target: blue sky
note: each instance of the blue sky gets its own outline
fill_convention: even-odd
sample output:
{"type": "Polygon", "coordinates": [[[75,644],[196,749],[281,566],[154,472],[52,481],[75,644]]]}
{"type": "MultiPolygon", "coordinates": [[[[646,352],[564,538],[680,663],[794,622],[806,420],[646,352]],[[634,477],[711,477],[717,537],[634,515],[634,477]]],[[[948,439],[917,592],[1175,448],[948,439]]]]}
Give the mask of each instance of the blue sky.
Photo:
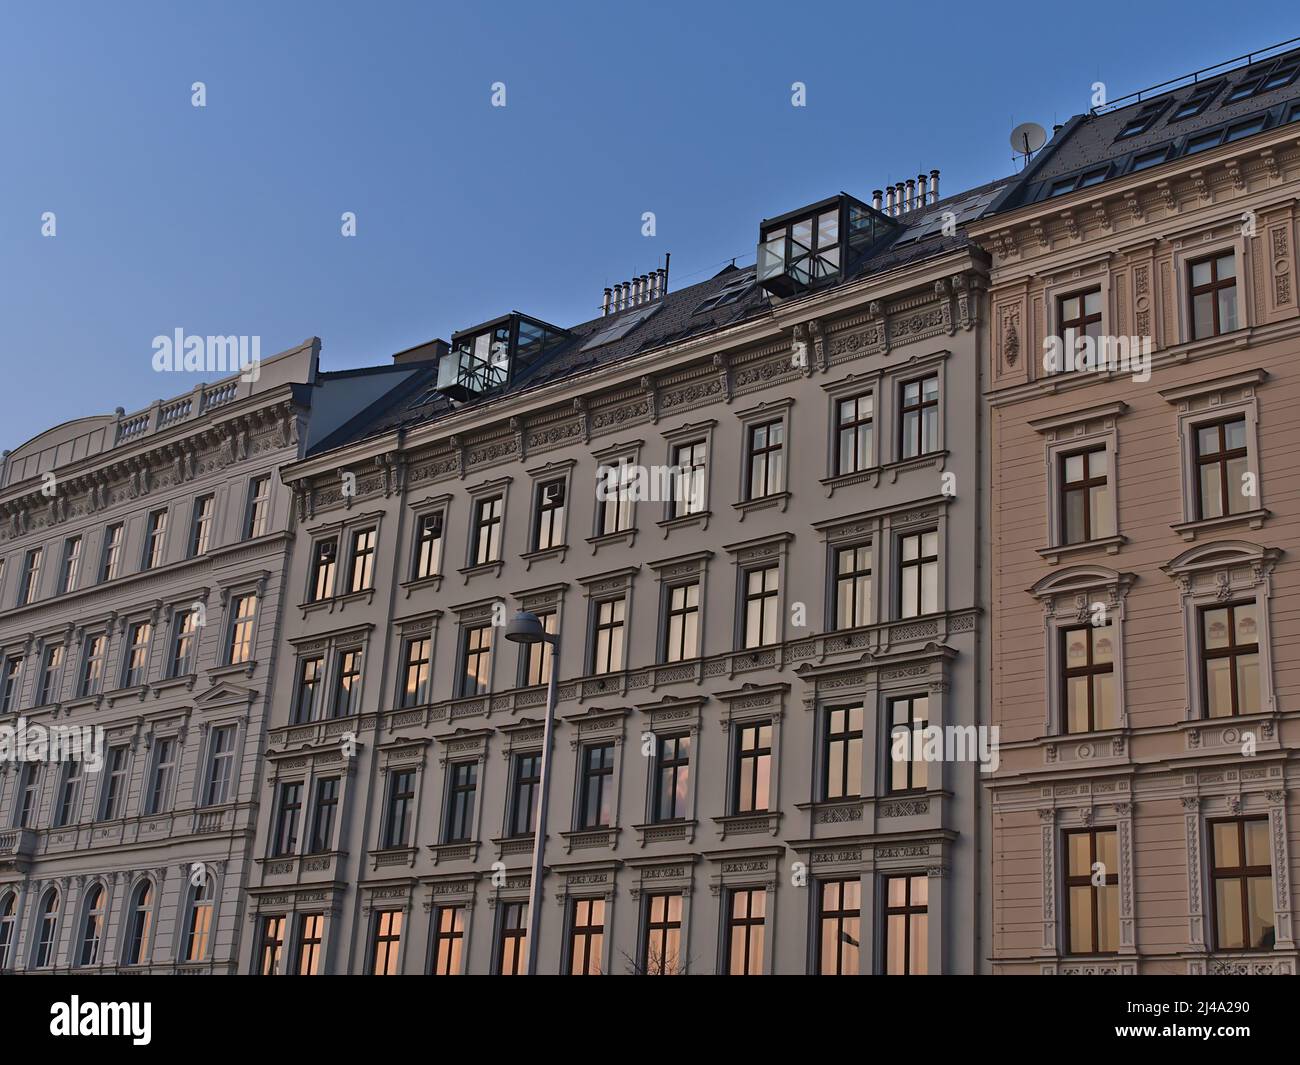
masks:
{"type": "Polygon", "coordinates": [[[733,257],[752,259],[758,221],[843,189],[866,198],[873,188],[939,167],[945,195],[1010,172],[1009,130],[1023,120],[1050,125],[1087,108],[1094,80],[1104,81],[1111,98],[1299,34],[1293,3],[1212,6],[1208,3],[969,4],[745,3],[383,3],[0,3],[0,446],[11,448],[54,423],[123,406],[130,412],[193,387],[197,377],[152,371],[152,337],[170,333],[260,335],[264,356],[319,334],[326,370],[387,361],[393,352],[516,308],[562,326],[595,316],[603,286],[652,269],[671,251],[673,288],[707,277],[733,257]],[[342,212],[357,213],[357,237],[340,236],[342,212]],[[791,107],[792,82],[807,85],[807,107],[791,107]],[[206,83],[207,107],[191,106],[192,82],[206,83]],[[492,83],[505,82],[506,107],[491,107],[492,83]],[[55,212],[57,236],[41,236],[41,215],[55,212]],[[644,211],[656,213],[657,235],[641,236],[644,211]]]}

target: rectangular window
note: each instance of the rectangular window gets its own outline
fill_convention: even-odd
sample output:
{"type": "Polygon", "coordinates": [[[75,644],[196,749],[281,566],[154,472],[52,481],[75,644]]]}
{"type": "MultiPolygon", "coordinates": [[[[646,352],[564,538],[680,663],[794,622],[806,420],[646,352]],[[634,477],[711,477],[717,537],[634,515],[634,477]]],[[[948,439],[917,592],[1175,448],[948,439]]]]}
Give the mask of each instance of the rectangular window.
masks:
{"type": "Polygon", "coordinates": [[[146,814],[151,815],[160,813],[169,808],[173,782],[176,770],[177,741],[172,736],[155,739],[153,757],[153,764],[146,803],[146,814]]]}
{"type": "Polygon", "coordinates": [[[83,765],[79,759],[68,759],[64,764],[59,796],[55,814],[54,827],[63,827],[77,823],[80,811],[81,788],[83,777],[83,765]]]}
{"type": "Polygon", "coordinates": [[[645,903],[645,927],[641,950],[641,973],[645,975],[677,975],[682,972],[681,951],[683,897],[679,892],[647,895],[645,903]]]}
{"type": "Polygon", "coordinates": [[[297,853],[299,825],[302,812],[302,803],[303,783],[295,781],[282,783],[279,788],[271,857],[282,857],[297,853]]]}
{"type": "Polygon", "coordinates": [[[17,810],[14,827],[32,827],[39,800],[39,766],[32,762],[23,762],[19,778],[17,810]]]}
{"type": "Polygon", "coordinates": [[[770,722],[737,726],[735,732],[733,762],[732,814],[763,812],[769,810],[769,794],[771,778],[772,728],[770,722]]]}
{"type": "Polygon", "coordinates": [[[1236,330],[1238,326],[1235,254],[1229,253],[1210,257],[1189,264],[1189,292],[1193,340],[1224,334],[1236,330]]]}
{"type": "Polygon", "coordinates": [[[147,520],[142,569],[147,570],[157,568],[165,561],[165,540],[167,521],[167,510],[159,510],[149,513],[147,520]]]}
{"type": "Polygon", "coordinates": [[[702,440],[676,445],[673,451],[674,479],[673,493],[669,506],[669,519],[700,513],[705,510],[707,497],[707,442],[702,440]]]}
{"type": "Polygon", "coordinates": [[[1119,716],[1115,688],[1114,665],[1114,629],[1110,623],[1102,626],[1087,625],[1067,627],[1061,631],[1063,700],[1065,711],[1065,733],[1079,733],[1119,728],[1119,716]]]}
{"type": "Polygon", "coordinates": [[[926,789],[928,777],[928,764],[924,757],[924,731],[928,723],[928,695],[907,695],[889,700],[891,757],[890,792],[920,791],[926,789]]]}
{"type": "Polygon", "coordinates": [[[670,586],[664,589],[667,611],[665,630],[665,643],[662,660],[669,663],[694,659],[700,655],[699,642],[700,587],[698,580],[689,583],[670,586]]]}
{"type": "Polygon", "coordinates": [[[524,902],[503,902],[498,908],[499,913],[495,956],[496,970],[499,975],[525,975],[527,971],[527,936],[528,904],[524,902]]]}
{"type": "Polygon", "coordinates": [[[621,671],[624,667],[624,647],[626,600],[622,597],[601,601],[594,604],[592,659],[589,670],[593,674],[603,674],[621,671]]]}
{"type": "Polygon", "coordinates": [[[690,764],[691,736],[683,735],[657,736],[652,821],[665,822],[685,819],[689,808],[690,786],[690,764]]]}
{"type": "Polygon", "coordinates": [[[269,474],[254,478],[250,481],[244,529],[244,539],[250,539],[262,536],[268,531],[269,523],[270,493],[271,478],[269,474]]]}
{"type": "Polygon", "coordinates": [[[3,676],[0,680],[2,687],[0,691],[0,712],[7,713],[17,710],[22,665],[24,660],[23,656],[17,655],[10,655],[4,659],[3,676]]]}
{"type": "Polygon", "coordinates": [[[561,479],[538,484],[535,491],[534,532],[532,550],[540,551],[559,546],[564,543],[565,531],[565,481],[561,479]]]}
{"type": "Polygon", "coordinates": [[[334,539],[316,541],[313,548],[311,585],[309,601],[316,602],[328,599],[333,595],[338,553],[338,541],[334,539]]]}
{"type": "Polygon", "coordinates": [[[22,606],[34,602],[39,592],[39,583],[43,554],[43,550],[39,548],[28,550],[25,556],[21,576],[17,605],[22,606]]]}
{"type": "MultiPolygon", "coordinates": [[[[524,667],[523,686],[549,685],[553,663],[552,644],[546,641],[540,641],[523,645],[524,667]]],[[[554,637],[557,631],[557,613],[553,610],[534,612],[543,625],[545,633],[554,637]]]]}
{"type": "Polygon", "coordinates": [[[142,686],[147,679],[149,650],[152,634],[152,625],[148,622],[138,622],[130,625],[126,659],[123,673],[122,684],[124,688],[142,686]]]}
{"type": "Polygon", "coordinates": [[[579,827],[584,829],[611,826],[613,817],[613,781],[615,745],[611,743],[584,746],[582,753],[582,768],[579,827]]]}
{"type": "Polygon", "coordinates": [[[817,972],[822,975],[858,975],[860,971],[861,941],[861,882],[856,879],[818,881],[818,898],[816,949],[817,953],[817,972]]]}
{"type": "Polygon", "coordinates": [[[1078,365],[1087,349],[1086,342],[1081,343],[1083,337],[1093,340],[1093,352],[1099,351],[1094,344],[1101,338],[1102,324],[1102,296],[1099,288],[1058,298],[1057,303],[1059,333],[1066,365],[1078,365]]]}
{"type": "Polygon", "coordinates": [[[357,649],[340,652],[333,703],[333,716],[337,718],[350,716],[359,713],[363,651],[357,649]]]}
{"type": "Polygon", "coordinates": [[[836,436],[835,475],[843,475],[863,471],[873,466],[873,437],[874,397],[871,392],[862,395],[836,401],[836,436]]]}
{"type": "Polygon", "coordinates": [[[776,420],[766,423],[750,426],[748,430],[746,455],[748,499],[758,499],[781,492],[785,487],[783,446],[784,436],[784,420],[776,420]]]}
{"type": "Polygon", "coordinates": [[[258,974],[263,975],[279,975],[284,943],[285,917],[281,916],[266,916],[261,919],[261,928],[259,940],[259,963],[258,974]]]}
{"type": "Polygon", "coordinates": [[[761,975],[763,971],[764,943],[766,908],[766,890],[761,888],[731,889],[727,894],[726,943],[727,973],[731,975],[761,975]]]}
{"type": "Polygon", "coordinates": [[[465,697],[483,694],[489,690],[492,640],[492,625],[486,624],[467,628],[463,635],[462,665],[458,696],[465,697]]]}
{"type": "Polygon", "coordinates": [[[205,495],[195,499],[193,508],[189,546],[189,558],[204,556],[211,544],[211,530],[214,507],[214,495],[205,495]]]}
{"type": "MultiPolygon", "coordinates": [[[[65,653],[63,644],[54,644],[46,647],[43,653],[41,674],[39,682],[36,705],[46,705],[58,701],[60,693],[60,678],[65,653]]],[[[9,677],[5,675],[5,694],[0,707],[0,713],[9,709],[8,702],[9,677]]]]}
{"type": "Polygon", "coordinates": [[[415,551],[412,575],[412,580],[422,580],[441,573],[441,563],[444,517],[442,511],[419,515],[417,520],[415,538],[415,551]]]}
{"type": "Polygon", "coordinates": [[[231,604],[231,621],[227,660],[232,665],[248,662],[252,659],[253,643],[253,633],[257,602],[257,596],[250,593],[233,597],[231,604]]]}
{"type": "Polygon", "coordinates": [[[119,523],[111,525],[106,528],[102,552],[100,571],[100,583],[114,580],[119,576],[121,551],[123,536],[123,525],[119,523]]]}
{"type": "Polygon", "coordinates": [[[1067,856],[1066,883],[1067,939],[1069,954],[1113,953],[1119,948],[1119,892],[1117,831],[1113,828],[1070,831],[1065,833],[1067,856]]]}
{"type": "Polygon", "coordinates": [[[453,763],[449,768],[448,779],[448,806],[443,843],[469,842],[473,837],[478,768],[477,761],[453,763]]]}
{"type": "Polygon", "coordinates": [[[899,538],[899,618],[907,618],[938,611],[938,531],[930,530],[925,532],[905,535],[899,538]]]}
{"type": "Polygon", "coordinates": [[[207,779],[204,791],[204,804],[209,806],[223,804],[229,801],[234,767],[234,747],[236,735],[235,725],[226,725],[212,729],[207,779]]]}
{"type": "Polygon", "coordinates": [[[779,565],[771,565],[766,567],[744,571],[744,610],[743,647],[747,649],[771,645],[778,641],[778,625],[779,565]]]}
{"type": "Polygon", "coordinates": [[[508,834],[512,837],[528,836],[535,830],[536,807],[540,782],[541,752],[527,752],[514,755],[512,766],[510,803],[508,823],[508,834]]]}
{"type": "Polygon", "coordinates": [[[297,920],[298,924],[297,939],[297,952],[294,971],[295,975],[318,975],[323,941],[324,914],[299,914],[297,920]]]}
{"type": "Polygon", "coordinates": [[[1085,543],[1091,540],[1114,535],[1113,511],[1108,474],[1108,459],[1106,446],[1101,446],[1084,451],[1060,456],[1061,531],[1063,544],[1085,543]]]}
{"type": "Polygon", "coordinates": [[[634,500],[632,490],[634,477],[632,463],[627,459],[622,459],[614,466],[603,465],[598,468],[597,519],[597,536],[607,536],[633,528],[634,500]]]}
{"type": "Polygon", "coordinates": [[[77,536],[65,539],[60,578],[60,594],[65,594],[76,590],[78,584],[82,550],[82,537],[77,536]]]}
{"type": "Polygon", "coordinates": [[[121,817],[126,796],[129,749],[124,745],[109,749],[107,760],[107,772],[100,812],[100,819],[106,821],[121,817]]]}
{"type": "Polygon", "coordinates": [[[340,781],[338,777],[327,777],[316,780],[314,808],[308,853],[322,853],[330,850],[333,843],[334,825],[339,798],[339,785],[340,781]]]}
{"type": "Polygon", "coordinates": [[[1221,950],[1256,949],[1272,949],[1275,941],[1275,921],[1273,881],[1267,817],[1210,822],[1211,844],[1211,859],[1216,947],[1221,950]]]}
{"type": "Polygon", "coordinates": [[[569,975],[601,975],[605,929],[605,899],[592,899],[574,899],[570,901],[569,975]]]}
{"type": "Polygon", "coordinates": [[[391,774],[386,812],[383,847],[388,848],[408,847],[410,828],[415,798],[415,770],[401,770],[391,774]]]}
{"type": "Polygon", "coordinates": [[[503,512],[504,499],[501,495],[478,500],[475,504],[472,540],[473,549],[472,558],[472,565],[483,565],[501,560],[503,512]]]}
{"type": "Polygon", "coordinates": [[[928,933],[928,877],[924,875],[885,877],[884,889],[885,899],[885,970],[887,975],[925,975],[927,971],[928,933]]]}
{"type": "Polygon", "coordinates": [[[87,637],[84,645],[82,669],[79,688],[79,696],[84,697],[96,694],[101,690],[108,637],[104,634],[95,634],[87,637]]]}
{"type": "Polygon", "coordinates": [[[370,975],[397,975],[399,971],[399,956],[404,912],[399,910],[379,910],[374,913],[372,920],[372,937],[370,975]]]}
{"type": "Polygon", "coordinates": [[[931,453],[938,450],[939,387],[937,374],[931,374],[924,377],[903,383],[900,387],[900,457],[905,459],[931,453]]]}
{"type": "Polygon", "coordinates": [[[351,593],[373,589],[373,582],[377,532],[374,528],[356,531],[352,534],[348,584],[351,593]]]}
{"type": "Polygon", "coordinates": [[[430,639],[425,637],[407,639],[404,644],[403,659],[403,671],[400,700],[403,707],[420,706],[428,703],[430,696],[430,639]]]}
{"type": "Polygon", "coordinates": [[[834,626],[838,631],[872,624],[874,620],[872,590],[872,549],[870,543],[835,549],[835,611],[834,626]]]}
{"type": "Polygon", "coordinates": [[[463,958],[465,927],[465,906],[440,906],[435,909],[433,922],[434,934],[432,949],[432,975],[461,975],[463,971],[463,958]]]}
{"type": "Polygon", "coordinates": [[[1238,416],[1208,424],[1194,426],[1197,500],[1196,516],[1200,520],[1215,518],[1251,510],[1254,498],[1245,494],[1249,469],[1245,416],[1238,416]]]}
{"type": "Polygon", "coordinates": [[[1222,717],[1260,712],[1259,633],[1256,602],[1244,602],[1204,608],[1199,611],[1205,715],[1211,717],[1222,717]]]}
{"type": "Polygon", "coordinates": [[[320,695],[320,688],[323,680],[324,660],[323,656],[312,656],[299,660],[294,701],[293,723],[298,724],[308,723],[316,719],[320,695]]]}
{"type": "Polygon", "coordinates": [[[862,793],[863,725],[864,714],[862,706],[825,708],[823,719],[823,750],[822,799],[829,800],[860,797],[862,793]]]}
{"type": "Polygon", "coordinates": [[[195,610],[182,610],[175,613],[172,649],[170,657],[169,677],[184,676],[194,672],[195,658],[198,636],[198,616],[195,610]]]}

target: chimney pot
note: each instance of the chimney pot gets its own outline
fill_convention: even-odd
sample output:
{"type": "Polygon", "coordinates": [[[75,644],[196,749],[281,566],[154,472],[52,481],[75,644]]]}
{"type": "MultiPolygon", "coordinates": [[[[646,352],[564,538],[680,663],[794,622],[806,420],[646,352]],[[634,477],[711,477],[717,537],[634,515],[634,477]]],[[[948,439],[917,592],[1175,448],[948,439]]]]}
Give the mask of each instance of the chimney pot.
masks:
{"type": "Polygon", "coordinates": [[[917,177],[917,203],[918,207],[923,207],[928,203],[927,182],[927,175],[923,173],[917,177]]]}
{"type": "Polygon", "coordinates": [[[612,292],[610,288],[607,286],[604,290],[603,299],[603,308],[602,313],[607,316],[610,312],[612,292]]]}
{"type": "Polygon", "coordinates": [[[939,183],[940,171],[937,169],[932,169],[930,173],[931,194],[933,198],[931,202],[936,202],[939,198],[939,183]]]}
{"type": "Polygon", "coordinates": [[[872,206],[876,211],[880,211],[882,206],[882,190],[877,189],[872,192],[872,206]]]}
{"type": "Polygon", "coordinates": [[[906,182],[906,210],[910,212],[915,206],[915,181],[909,178],[906,182]]]}

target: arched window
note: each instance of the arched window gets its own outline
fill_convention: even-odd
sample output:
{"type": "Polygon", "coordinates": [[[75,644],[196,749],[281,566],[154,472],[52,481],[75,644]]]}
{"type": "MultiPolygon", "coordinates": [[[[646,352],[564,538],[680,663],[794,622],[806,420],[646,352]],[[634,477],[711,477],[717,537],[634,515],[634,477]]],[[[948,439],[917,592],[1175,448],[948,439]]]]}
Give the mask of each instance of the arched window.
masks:
{"type": "Polygon", "coordinates": [[[78,964],[82,966],[92,966],[99,962],[104,924],[106,894],[101,884],[94,884],[90,890],[84,903],[78,964]]]}
{"type": "Polygon", "coordinates": [[[143,880],[136,888],[132,895],[127,927],[127,938],[124,964],[135,965],[143,964],[148,960],[150,941],[152,913],[152,884],[147,880],[143,880]]]}
{"type": "Polygon", "coordinates": [[[35,947],[33,953],[33,968],[47,967],[53,964],[56,939],[60,898],[58,890],[51,887],[43,897],[39,911],[39,920],[35,947]]]}
{"type": "Polygon", "coordinates": [[[13,891],[0,898],[0,972],[9,969],[11,964],[11,954],[15,936],[16,896],[13,891]]]}
{"type": "Polygon", "coordinates": [[[186,929],[183,947],[183,960],[189,962],[204,961],[207,956],[213,920],[213,885],[209,876],[191,890],[190,901],[186,922],[186,929]]]}

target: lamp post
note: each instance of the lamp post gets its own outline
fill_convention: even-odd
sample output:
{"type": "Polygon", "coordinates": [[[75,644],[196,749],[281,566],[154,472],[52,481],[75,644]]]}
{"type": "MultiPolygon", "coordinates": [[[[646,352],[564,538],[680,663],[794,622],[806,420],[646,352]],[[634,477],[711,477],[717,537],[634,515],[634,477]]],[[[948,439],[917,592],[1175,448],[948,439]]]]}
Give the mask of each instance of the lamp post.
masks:
{"type": "Polygon", "coordinates": [[[549,784],[553,725],[557,699],[557,661],[558,633],[548,633],[542,620],[531,612],[521,611],[516,613],[504,629],[507,640],[529,646],[540,643],[550,644],[549,674],[540,771],[538,783],[540,795],[534,831],[529,900],[526,974],[532,975],[537,973],[538,945],[543,894],[542,889],[543,856],[548,814],[549,784]]]}

